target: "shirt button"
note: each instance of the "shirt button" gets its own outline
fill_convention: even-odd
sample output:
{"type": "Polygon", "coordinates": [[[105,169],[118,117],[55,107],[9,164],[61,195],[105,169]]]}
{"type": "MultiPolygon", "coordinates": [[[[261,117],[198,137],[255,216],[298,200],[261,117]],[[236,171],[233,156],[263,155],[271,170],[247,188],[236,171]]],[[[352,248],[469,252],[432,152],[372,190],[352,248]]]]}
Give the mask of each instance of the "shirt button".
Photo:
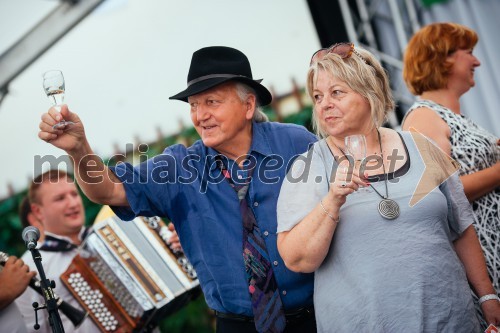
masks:
{"type": "Polygon", "coordinates": [[[274,261],[273,264],[275,266],[279,265],[278,264],[278,261],[274,261]]]}
{"type": "Polygon", "coordinates": [[[243,177],[243,176],[238,174],[237,177],[237,178],[241,180],[243,177]]]}
{"type": "Polygon", "coordinates": [[[267,237],[269,234],[269,232],[268,231],[264,231],[263,235],[267,237]]]}
{"type": "Polygon", "coordinates": [[[258,207],[259,203],[258,202],[254,202],[254,207],[258,207]]]}
{"type": "Polygon", "coordinates": [[[287,293],[287,291],[285,290],[284,291],[283,289],[282,294],[284,297],[287,293]]]}

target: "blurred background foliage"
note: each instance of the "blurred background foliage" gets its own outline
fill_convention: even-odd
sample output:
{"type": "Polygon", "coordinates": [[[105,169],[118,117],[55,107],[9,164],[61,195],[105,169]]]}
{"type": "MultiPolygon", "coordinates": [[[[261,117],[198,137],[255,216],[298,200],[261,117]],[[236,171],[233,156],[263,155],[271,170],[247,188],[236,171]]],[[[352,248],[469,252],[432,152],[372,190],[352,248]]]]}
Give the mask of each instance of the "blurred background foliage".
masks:
{"type": "MultiPolygon", "coordinates": [[[[215,328],[215,319],[211,310],[207,307],[202,293],[186,306],[160,323],[160,332],[177,333],[189,332],[198,333],[213,332],[215,328]]],[[[27,194],[27,189],[0,201],[0,250],[11,255],[20,256],[26,251],[26,247],[21,238],[22,228],[18,212],[20,203],[27,194]]],[[[141,148],[138,143],[133,151],[118,153],[108,159],[104,159],[104,164],[113,165],[120,161],[126,161],[134,164],[147,156],[148,158],[160,154],[168,146],[179,143],[189,146],[200,138],[193,126],[183,128],[176,134],[160,138],[155,142],[147,144],[147,149],[141,148]]],[[[312,107],[303,105],[302,101],[298,100],[295,104],[299,107],[298,111],[290,112],[284,117],[279,110],[279,105],[275,101],[272,107],[266,107],[262,109],[271,121],[277,121],[287,123],[293,123],[305,126],[308,130],[312,130],[311,123],[312,107]]],[[[92,202],[82,194],[86,215],[86,225],[91,226],[102,206],[92,202]]],[[[281,100],[288,98],[295,100],[299,99],[297,92],[281,97],[281,100]]]]}

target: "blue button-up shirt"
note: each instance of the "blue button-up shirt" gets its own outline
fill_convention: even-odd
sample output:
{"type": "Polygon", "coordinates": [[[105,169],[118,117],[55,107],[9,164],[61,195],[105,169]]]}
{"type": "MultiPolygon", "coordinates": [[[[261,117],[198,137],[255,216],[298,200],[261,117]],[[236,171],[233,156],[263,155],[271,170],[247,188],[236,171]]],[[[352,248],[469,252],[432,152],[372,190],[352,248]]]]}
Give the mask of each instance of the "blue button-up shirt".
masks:
{"type": "MultiPolygon", "coordinates": [[[[215,161],[216,151],[203,145],[200,140],[188,148],[181,145],[170,146],[161,154],[134,167],[129,164],[121,164],[111,170],[123,181],[130,208],[113,207],[116,214],[124,220],[130,220],[137,216],[156,216],[167,217],[174,223],[186,255],[196,270],[208,306],[217,311],[252,316],[252,310],[242,252],[242,221],[237,194],[223,176],[215,161]]],[[[282,182],[294,158],[308,149],[309,144],[317,141],[316,137],[301,126],[268,122],[253,124],[251,149],[249,153],[257,162],[246,198],[254,213],[261,232],[265,241],[285,309],[292,310],[312,304],[313,284],[313,275],[292,272],[286,268],[277,250],[277,228],[276,205],[282,182]]],[[[234,182],[245,177],[234,162],[228,162],[234,182]]]]}

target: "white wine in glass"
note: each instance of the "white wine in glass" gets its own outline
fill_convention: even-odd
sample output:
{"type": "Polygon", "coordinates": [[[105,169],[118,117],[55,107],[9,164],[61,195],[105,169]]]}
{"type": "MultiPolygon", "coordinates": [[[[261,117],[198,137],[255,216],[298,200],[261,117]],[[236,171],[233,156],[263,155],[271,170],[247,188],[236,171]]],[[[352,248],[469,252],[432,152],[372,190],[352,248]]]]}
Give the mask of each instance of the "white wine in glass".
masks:
{"type": "MultiPolygon", "coordinates": [[[[60,70],[51,70],[43,73],[43,87],[45,92],[47,96],[54,106],[59,113],[61,110],[61,106],[64,102],[65,88],[65,82],[63,74],[60,70]]],[[[69,125],[74,123],[70,121],[61,120],[60,122],[53,125],[53,129],[62,129],[69,125]]]]}
{"type": "MultiPolygon", "coordinates": [[[[352,157],[354,161],[354,170],[360,172],[361,170],[362,164],[365,158],[367,153],[366,140],[365,136],[360,134],[354,135],[346,136],[344,140],[346,151],[346,153],[352,157]]],[[[359,187],[358,192],[365,193],[370,192],[367,187],[359,187]]]]}

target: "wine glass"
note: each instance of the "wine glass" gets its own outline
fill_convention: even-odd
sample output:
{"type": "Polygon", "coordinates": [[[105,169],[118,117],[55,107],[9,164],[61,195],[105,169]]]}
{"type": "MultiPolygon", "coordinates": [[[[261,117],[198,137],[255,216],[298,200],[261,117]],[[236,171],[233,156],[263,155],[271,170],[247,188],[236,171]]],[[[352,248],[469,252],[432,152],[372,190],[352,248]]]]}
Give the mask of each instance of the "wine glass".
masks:
{"type": "MultiPolygon", "coordinates": [[[[61,110],[61,105],[63,104],[65,92],[65,82],[63,74],[60,70],[51,70],[43,73],[43,87],[45,92],[47,96],[54,106],[54,107],[59,113],[61,110]]],[[[62,129],[69,125],[74,124],[73,122],[69,121],[62,120],[58,123],[53,125],[53,129],[62,129]]]]}
{"type": "MultiPolygon", "coordinates": [[[[362,162],[363,162],[366,157],[367,151],[366,144],[366,140],[365,136],[360,134],[346,136],[344,140],[346,151],[346,153],[352,157],[354,161],[354,169],[361,173],[364,169],[362,162]]],[[[366,193],[369,192],[368,187],[359,187],[358,192],[362,192],[366,193]]]]}

